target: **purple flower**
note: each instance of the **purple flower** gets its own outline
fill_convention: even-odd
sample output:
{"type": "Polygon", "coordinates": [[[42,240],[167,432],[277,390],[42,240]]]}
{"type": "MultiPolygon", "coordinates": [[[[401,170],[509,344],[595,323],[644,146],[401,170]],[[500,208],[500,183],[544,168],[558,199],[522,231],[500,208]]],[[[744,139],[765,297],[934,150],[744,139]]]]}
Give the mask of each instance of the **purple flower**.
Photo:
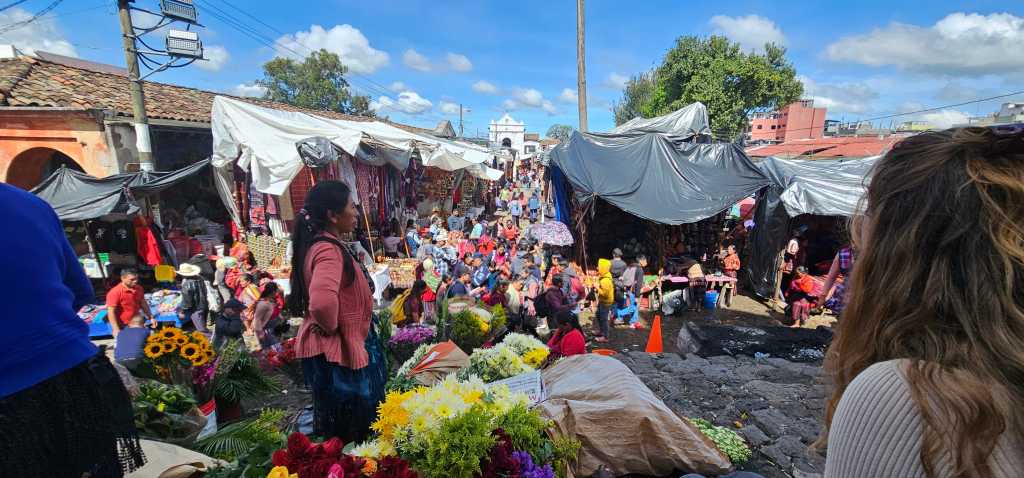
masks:
{"type": "Polygon", "coordinates": [[[398,330],[393,334],[388,343],[391,347],[403,345],[417,345],[433,340],[435,332],[430,326],[410,326],[398,330]]]}
{"type": "Polygon", "coordinates": [[[512,458],[520,462],[521,468],[521,478],[554,478],[553,470],[547,465],[538,466],[534,463],[530,454],[524,451],[517,451],[512,453],[512,458]]]}

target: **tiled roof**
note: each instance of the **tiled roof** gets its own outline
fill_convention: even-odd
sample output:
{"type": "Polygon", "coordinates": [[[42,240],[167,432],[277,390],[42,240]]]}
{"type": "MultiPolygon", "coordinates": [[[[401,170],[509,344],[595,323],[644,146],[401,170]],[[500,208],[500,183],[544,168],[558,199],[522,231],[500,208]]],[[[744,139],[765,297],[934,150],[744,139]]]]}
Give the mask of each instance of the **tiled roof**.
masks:
{"type": "Polygon", "coordinates": [[[556,139],[541,139],[540,142],[542,146],[551,145],[555,145],[560,143],[560,141],[556,139]]]}
{"type": "Polygon", "coordinates": [[[539,141],[540,139],[540,134],[524,134],[524,140],[529,141],[539,141]]]}
{"type": "MultiPolygon", "coordinates": [[[[127,77],[113,73],[88,69],[22,56],[14,58],[0,60],[0,106],[77,107],[113,110],[118,116],[133,117],[127,77]]],[[[202,123],[210,123],[213,97],[225,96],[268,108],[305,113],[332,119],[366,122],[374,119],[328,111],[310,110],[281,103],[245,97],[241,97],[174,85],[145,81],[144,86],[147,113],[150,118],[202,123]]],[[[433,134],[433,130],[392,123],[388,123],[409,132],[433,134]]]]}
{"type": "Polygon", "coordinates": [[[859,137],[820,138],[812,140],[796,140],[776,145],[758,146],[747,148],[746,153],[750,156],[754,157],[781,156],[787,157],[806,156],[831,157],[861,157],[877,155],[888,151],[904,138],[885,138],[880,142],[876,136],[859,137]]]}

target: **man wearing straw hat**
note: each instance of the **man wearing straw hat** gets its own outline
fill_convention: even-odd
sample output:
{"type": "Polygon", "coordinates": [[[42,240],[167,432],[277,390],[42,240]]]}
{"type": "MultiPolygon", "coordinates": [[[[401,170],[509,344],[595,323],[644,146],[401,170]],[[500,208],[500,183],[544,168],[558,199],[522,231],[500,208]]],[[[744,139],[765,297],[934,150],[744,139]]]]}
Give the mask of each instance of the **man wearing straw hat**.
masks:
{"type": "Polygon", "coordinates": [[[181,289],[181,310],[179,314],[179,320],[189,318],[197,330],[209,339],[212,333],[205,326],[208,306],[205,279],[199,277],[201,270],[198,266],[186,263],[181,265],[180,269],[175,272],[183,278],[181,289]]]}

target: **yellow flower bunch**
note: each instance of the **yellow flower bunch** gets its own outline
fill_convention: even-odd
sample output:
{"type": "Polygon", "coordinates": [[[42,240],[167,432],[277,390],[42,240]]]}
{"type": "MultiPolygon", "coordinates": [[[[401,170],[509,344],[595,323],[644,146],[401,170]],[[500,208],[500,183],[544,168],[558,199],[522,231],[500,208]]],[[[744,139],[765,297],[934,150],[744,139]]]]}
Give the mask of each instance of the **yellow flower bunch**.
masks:
{"type": "Polygon", "coordinates": [[[394,436],[394,431],[398,428],[403,427],[409,423],[408,411],[401,405],[419,391],[423,387],[403,393],[392,391],[387,394],[385,400],[378,408],[378,420],[371,425],[371,429],[379,433],[383,439],[390,441],[394,436]]]}
{"type": "Polygon", "coordinates": [[[531,350],[522,356],[523,361],[527,364],[535,368],[539,367],[548,356],[550,352],[545,348],[539,348],[531,350]]]}
{"type": "Polygon", "coordinates": [[[179,356],[187,360],[194,366],[204,365],[216,355],[205,336],[197,331],[190,334],[185,334],[178,328],[170,327],[161,330],[148,338],[144,350],[147,357],[154,359],[161,357],[171,358],[170,354],[177,351],[179,356]]]}
{"type": "Polygon", "coordinates": [[[273,468],[268,475],[267,478],[297,478],[297,474],[294,473],[289,475],[289,470],[285,467],[279,466],[273,468]]]}

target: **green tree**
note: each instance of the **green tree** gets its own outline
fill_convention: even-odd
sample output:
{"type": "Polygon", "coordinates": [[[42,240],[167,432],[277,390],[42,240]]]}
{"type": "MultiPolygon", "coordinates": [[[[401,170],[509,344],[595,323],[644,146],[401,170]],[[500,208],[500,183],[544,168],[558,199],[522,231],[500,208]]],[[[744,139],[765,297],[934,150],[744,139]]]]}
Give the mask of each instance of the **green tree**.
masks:
{"type": "Polygon", "coordinates": [[[795,78],[796,70],[786,58],[786,48],[770,43],[766,44],[764,53],[743,53],[738,43],[732,43],[727,37],[713,36],[701,39],[695,36],[685,36],[677,39],[677,44],[665,55],[662,65],[657,68],[657,86],[649,102],[642,108],[643,116],[648,118],[666,114],[697,101],[707,106],[712,131],[716,137],[730,138],[747,128],[749,114],[755,111],[777,109],[799,100],[803,92],[803,85],[795,78]]]}
{"type": "Polygon", "coordinates": [[[650,101],[657,86],[657,69],[652,69],[636,75],[632,75],[624,87],[622,98],[614,101],[611,108],[616,126],[621,125],[635,118],[643,116],[642,108],[650,101]]]}
{"type": "Polygon", "coordinates": [[[313,52],[305,59],[301,61],[285,58],[276,58],[263,65],[264,78],[255,82],[266,89],[262,99],[285,103],[304,108],[373,117],[375,113],[369,108],[370,98],[366,96],[352,95],[349,91],[349,85],[344,76],[348,71],[348,67],[343,65],[338,55],[322,49],[313,52]]]}
{"type": "Polygon", "coordinates": [[[576,129],[574,126],[555,124],[550,127],[546,133],[546,137],[556,139],[561,142],[568,140],[576,129]]]}

